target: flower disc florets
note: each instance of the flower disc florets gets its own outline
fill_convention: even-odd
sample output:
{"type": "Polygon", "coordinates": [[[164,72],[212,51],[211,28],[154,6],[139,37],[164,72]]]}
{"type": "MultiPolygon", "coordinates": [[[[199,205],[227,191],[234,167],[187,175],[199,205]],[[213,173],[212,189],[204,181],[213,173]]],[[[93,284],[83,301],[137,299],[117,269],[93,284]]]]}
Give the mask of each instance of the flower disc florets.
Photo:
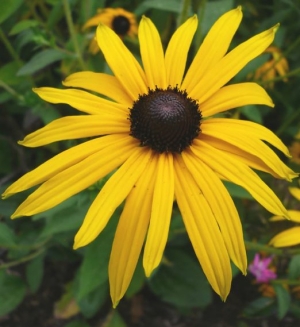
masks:
{"type": "Polygon", "coordinates": [[[130,110],[129,118],[131,123],[131,135],[140,140],[142,146],[148,146],[159,153],[168,152],[175,152],[180,153],[191,144],[194,138],[197,137],[200,131],[200,123],[202,116],[197,102],[187,96],[186,91],[179,90],[177,87],[172,88],[170,86],[166,89],[157,88],[154,90],[149,89],[148,93],[139,96],[138,100],[134,102],[133,106],[130,110]]]}
{"type": "Polygon", "coordinates": [[[120,15],[115,17],[112,22],[112,28],[115,32],[116,34],[121,35],[126,35],[130,28],[130,23],[129,19],[124,16],[120,15]]]}

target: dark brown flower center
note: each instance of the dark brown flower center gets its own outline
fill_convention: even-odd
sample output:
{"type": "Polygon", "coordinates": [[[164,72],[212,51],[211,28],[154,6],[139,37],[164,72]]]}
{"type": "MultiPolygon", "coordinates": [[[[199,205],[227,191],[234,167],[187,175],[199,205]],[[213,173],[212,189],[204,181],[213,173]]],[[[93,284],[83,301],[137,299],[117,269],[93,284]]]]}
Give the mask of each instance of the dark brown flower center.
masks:
{"type": "Polygon", "coordinates": [[[121,36],[125,36],[128,32],[130,28],[130,22],[128,18],[124,16],[120,15],[115,17],[112,22],[112,28],[115,32],[117,34],[121,36]]]}
{"type": "Polygon", "coordinates": [[[133,106],[130,110],[129,118],[131,123],[131,135],[140,140],[142,146],[148,146],[159,153],[168,152],[173,152],[180,153],[191,144],[194,138],[197,137],[200,131],[200,124],[202,116],[197,102],[187,96],[186,91],[180,91],[177,87],[173,88],[169,87],[165,90],[158,88],[151,90],[146,94],[140,95],[137,101],[134,102],[133,106]]]}

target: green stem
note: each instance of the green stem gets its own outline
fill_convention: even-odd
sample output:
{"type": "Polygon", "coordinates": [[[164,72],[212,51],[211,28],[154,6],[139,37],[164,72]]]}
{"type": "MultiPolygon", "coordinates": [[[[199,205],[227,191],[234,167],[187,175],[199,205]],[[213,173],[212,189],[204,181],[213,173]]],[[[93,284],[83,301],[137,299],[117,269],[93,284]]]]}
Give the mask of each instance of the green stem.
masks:
{"type": "Polygon", "coordinates": [[[300,285],[300,280],[296,280],[282,279],[274,279],[276,280],[272,280],[271,283],[272,284],[280,284],[295,285],[300,285]]]}
{"type": "Polygon", "coordinates": [[[247,249],[266,252],[271,254],[282,255],[290,255],[300,254],[300,248],[287,249],[285,248],[277,248],[267,245],[257,243],[248,241],[245,241],[245,244],[247,249]]]}
{"type": "Polygon", "coordinates": [[[296,110],[285,119],[282,123],[280,127],[276,132],[277,137],[278,136],[282,134],[287,128],[288,126],[296,121],[297,121],[298,116],[300,117],[300,109],[296,110]]]}
{"type": "Polygon", "coordinates": [[[22,263],[29,261],[38,256],[45,251],[45,248],[42,248],[37,251],[27,256],[22,257],[21,259],[17,260],[2,264],[0,264],[0,270],[9,268],[15,266],[16,266],[22,263]]]}
{"type": "Polygon", "coordinates": [[[196,49],[198,49],[201,43],[203,37],[201,29],[202,25],[202,23],[205,11],[205,8],[207,0],[196,0],[194,6],[194,10],[198,15],[199,22],[197,31],[195,37],[195,41],[196,49]]]}
{"type": "Polygon", "coordinates": [[[8,85],[4,82],[1,79],[0,82],[0,87],[4,88],[6,91],[21,101],[24,101],[24,97],[22,96],[8,85]]]}
{"type": "Polygon", "coordinates": [[[191,4],[191,0],[184,0],[183,3],[181,12],[178,20],[179,26],[185,22],[188,17],[189,8],[191,4]]]}
{"type": "Polygon", "coordinates": [[[22,63],[19,57],[17,52],[14,49],[9,40],[6,36],[0,26],[0,38],[4,44],[6,48],[15,61],[17,62],[19,67],[23,66],[22,65],[22,63]]]}
{"type": "Polygon", "coordinates": [[[63,0],[64,9],[68,26],[69,32],[71,36],[74,47],[75,52],[77,56],[82,69],[85,70],[86,70],[85,64],[81,53],[77,39],[75,30],[72,18],[71,11],[68,0],[63,0]]]}

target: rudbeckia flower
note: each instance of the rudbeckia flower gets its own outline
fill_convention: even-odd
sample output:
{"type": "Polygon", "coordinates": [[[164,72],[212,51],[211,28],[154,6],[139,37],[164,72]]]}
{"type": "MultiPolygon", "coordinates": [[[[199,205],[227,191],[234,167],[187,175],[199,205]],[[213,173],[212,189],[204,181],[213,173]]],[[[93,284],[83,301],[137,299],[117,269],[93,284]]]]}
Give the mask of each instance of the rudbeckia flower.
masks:
{"type": "Polygon", "coordinates": [[[293,142],[289,148],[289,149],[291,156],[291,161],[297,163],[295,164],[300,164],[300,140],[293,142]]]}
{"type": "MultiPolygon", "coordinates": [[[[269,243],[275,247],[283,247],[292,246],[300,244],[300,211],[296,210],[288,210],[289,217],[291,222],[297,223],[299,224],[279,233],[273,237],[269,243]]],[[[296,187],[292,187],[290,188],[289,189],[290,193],[298,200],[300,200],[300,189],[296,187]]],[[[270,219],[272,221],[279,221],[284,219],[283,217],[279,215],[280,216],[275,216],[270,219]]]]}
{"type": "Polygon", "coordinates": [[[74,249],[85,246],[94,240],[105,227],[116,208],[125,202],[114,237],[109,265],[110,293],[115,306],[128,288],[143,246],[143,264],[146,276],[150,276],[154,269],[160,264],[167,241],[174,198],[181,212],[186,229],[197,257],[212,288],[225,300],[229,292],[232,276],[230,260],[245,274],[247,266],[241,223],[233,201],[222,181],[229,181],[245,188],[261,205],[274,214],[288,216],[287,211],[271,189],[262,181],[252,168],[269,173],[275,177],[289,180],[296,175],[282,162],[265,141],[289,156],[288,149],[269,129],[249,121],[211,117],[215,114],[244,105],[253,104],[274,105],[262,87],[254,83],[243,83],[223,86],[230,80],[251,60],[260,54],[272,43],[277,25],[251,38],[228,52],[229,46],[242,18],[242,11],[239,7],[222,15],[210,30],[185,75],[187,56],[192,39],[197,27],[197,16],[191,17],[176,30],[164,52],[158,31],[150,19],[142,17],[138,34],[143,68],[117,35],[103,23],[97,29],[97,42],[114,75],[90,72],[79,72],[67,77],[63,84],[68,88],[63,90],[44,86],[33,91],[49,103],[65,103],[88,115],[63,117],[28,135],[20,144],[29,147],[36,147],[62,140],[92,137],[93,139],[62,152],[19,179],[4,192],[4,198],[38,184],[42,184],[16,210],[12,218],[37,214],[53,207],[75,194],[83,190],[115,170],[93,202],[75,238],[74,249]]]}
{"type": "MultiPolygon", "coordinates": [[[[83,31],[84,30],[90,27],[96,27],[101,23],[106,25],[111,28],[114,32],[122,38],[126,36],[135,37],[137,34],[138,29],[136,19],[134,14],[125,10],[121,8],[105,8],[103,9],[98,9],[97,14],[88,20],[83,27],[83,31]]],[[[99,47],[96,40],[93,38],[90,43],[89,50],[93,55],[99,52],[99,47]]]]}
{"type": "Polygon", "coordinates": [[[283,82],[287,82],[287,78],[285,77],[289,69],[288,63],[286,58],[282,56],[280,49],[274,46],[270,46],[263,52],[270,54],[270,59],[257,69],[254,75],[254,79],[263,81],[268,82],[267,87],[274,88],[274,81],[273,81],[277,74],[282,77],[283,82]]]}

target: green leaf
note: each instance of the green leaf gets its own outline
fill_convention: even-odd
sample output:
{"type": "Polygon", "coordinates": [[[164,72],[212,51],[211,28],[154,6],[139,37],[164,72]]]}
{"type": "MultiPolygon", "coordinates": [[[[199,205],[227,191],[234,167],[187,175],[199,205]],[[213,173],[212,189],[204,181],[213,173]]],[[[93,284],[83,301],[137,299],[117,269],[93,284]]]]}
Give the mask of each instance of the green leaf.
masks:
{"type": "Polygon", "coordinates": [[[181,0],[163,0],[165,1],[157,0],[147,0],[149,1],[145,1],[137,7],[134,11],[135,15],[139,16],[143,14],[148,10],[151,9],[155,9],[172,12],[179,13],[181,12],[182,4],[181,5],[181,0]]]}
{"type": "Polygon", "coordinates": [[[9,0],[9,4],[7,1],[2,1],[4,0],[0,1],[0,23],[1,23],[11,16],[22,4],[25,1],[21,0],[9,0]]]}
{"type": "Polygon", "coordinates": [[[19,64],[15,61],[11,62],[10,62],[5,65],[1,66],[0,71],[0,80],[9,85],[15,85],[20,84],[20,77],[17,77],[16,74],[19,68],[19,64]]]}
{"type": "Polygon", "coordinates": [[[12,229],[9,228],[5,223],[1,222],[0,223],[0,247],[12,247],[16,246],[16,237],[12,229]]]}
{"type": "Polygon", "coordinates": [[[200,8],[201,12],[198,13],[199,17],[203,17],[203,18],[200,24],[201,24],[201,29],[202,35],[206,35],[216,20],[222,15],[226,12],[234,8],[234,5],[233,0],[219,0],[215,1],[207,1],[204,8],[204,16],[202,12],[203,9],[201,5],[200,8]]]}
{"type": "Polygon", "coordinates": [[[150,279],[149,283],[151,290],[164,301],[171,303],[176,306],[184,308],[201,307],[203,308],[212,302],[212,291],[204,274],[199,264],[196,259],[192,258],[183,251],[178,249],[173,249],[171,250],[167,250],[165,256],[167,263],[161,265],[155,275],[150,279]]]}
{"type": "Polygon", "coordinates": [[[262,124],[263,123],[262,112],[256,105],[249,105],[245,106],[244,105],[241,109],[240,107],[240,112],[250,120],[251,120],[260,124],[262,124]]]}
{"type": "Polygon", "coordinates": [[[37,256],[26,265],[26,278],[29,285],[31,291],[34,293],[36,292],[41,284],[44,272],[44,255],[42,254],[38,256],[37,256]]]}
{"type": "Polygon", "coordinates": [[[81,320],[75,320],[77,321],[72,321],[64,325],[63,327],[92,327],[89,324],[81,320]]]}
{"type": "Polygon", "coordinates": [[[9,275],[4,273],[1,277],[0,288],[0,317],[5,315],[14,310],[22,301],[25,295],[26,291],[26,286],[22,279],[18,277],[13,275],[9,275]]]}
{"type": "Polygon", "coordinates": [[[298,279],[296,278],[300,277],[300,254],[296,254],[298,255],[295,255],[291,258],[288,269],[288,278],[293,280],[294,279],[298,279]]]}
{"type": "Polygon", "coordinates": [[[243,311],[243,314],[247,317],[256,317],[256,318],[264,316],[269,316],[273,314],[275,310],[275,302],[273,298],[263,297],[261,297],[249,303],[243,311]]]}
{"type": "Polygon", "coordinates": [[[273,285],[277,298],[277,303],[278,307],[277,314],[279,319],[282,319],[287,313],[289,309],[291,302],[291,297],[289,291],[282,286],[283,285],[273,283],[273,285]]]}
{"type": "Polygon", "coordinates": [[[233,197],[245,199],[253,200],[253,198],[250,193],[240,186],[226,181],[223,181],[223,182],[231,196],[233,197]]]}
{"type": "Polygon", "coordinates": [[[99,287],[82,299],[78,301],[78,304],[82,313],[85,317],[90,318],[96,314],[99,309],[105,302],[108,296],[108,284],[106,283],[99,287]]]}
{"type": "Polygon", "coordinates": [[[112,217],[109,223],[97,238],[97,239],[87,246],[84,254],[84,258],[81,266],[79,270],[79,286],[78,291],[76,296],[78,300],[82,299],[99,286],[107,283],[108,277],[108,265],[111,249],[113,239],[115,231],[117,221],[116,217],[112,217]]]}
{"type": "Polygon", "coordinates": [[[17,76],[29,75],[34,73],[44,68],[57,61],[59,61],[69,56],[65,53],[61,51],[54,49],[48,49],[40,52],[34,55],[17,73],[17,76]]]}
{"type": "Polygon", "coordinates": [[[61,116],[58,110],[54,107],[48,104],[45,105],[45,102],[44,104],[40,104],[35,106],[31,108],[31,112],[36,115],[40,117],[44,124],[46,125],[56,119],[60,118],[61,116]]]}
{"type": "Polygon", "coordinates": [[[112,310],[107,316],[106,320],[104,321],[103,326],[108,327],[126,327],[127,325],[124,321],[120,315],[117,310],[112,310]]]}
{"type": "Polygon", "coordinates": [[[31,27],[33,27],[39,25],[38,21],[34,20],[23,20],[14,25],[14,26],[11,30],[9,34],[10,35],[14,35],[19,33],[31,27]]]}
{"type": "Polygon", "coordinates": [[[141,257],[137,264],[136,268],[129,286],[126,292],[126,297],[130,298],[131,297],[135,294],[140,291],[143,286],[145,282],[145,275],[143,267],[141,257]]]}

